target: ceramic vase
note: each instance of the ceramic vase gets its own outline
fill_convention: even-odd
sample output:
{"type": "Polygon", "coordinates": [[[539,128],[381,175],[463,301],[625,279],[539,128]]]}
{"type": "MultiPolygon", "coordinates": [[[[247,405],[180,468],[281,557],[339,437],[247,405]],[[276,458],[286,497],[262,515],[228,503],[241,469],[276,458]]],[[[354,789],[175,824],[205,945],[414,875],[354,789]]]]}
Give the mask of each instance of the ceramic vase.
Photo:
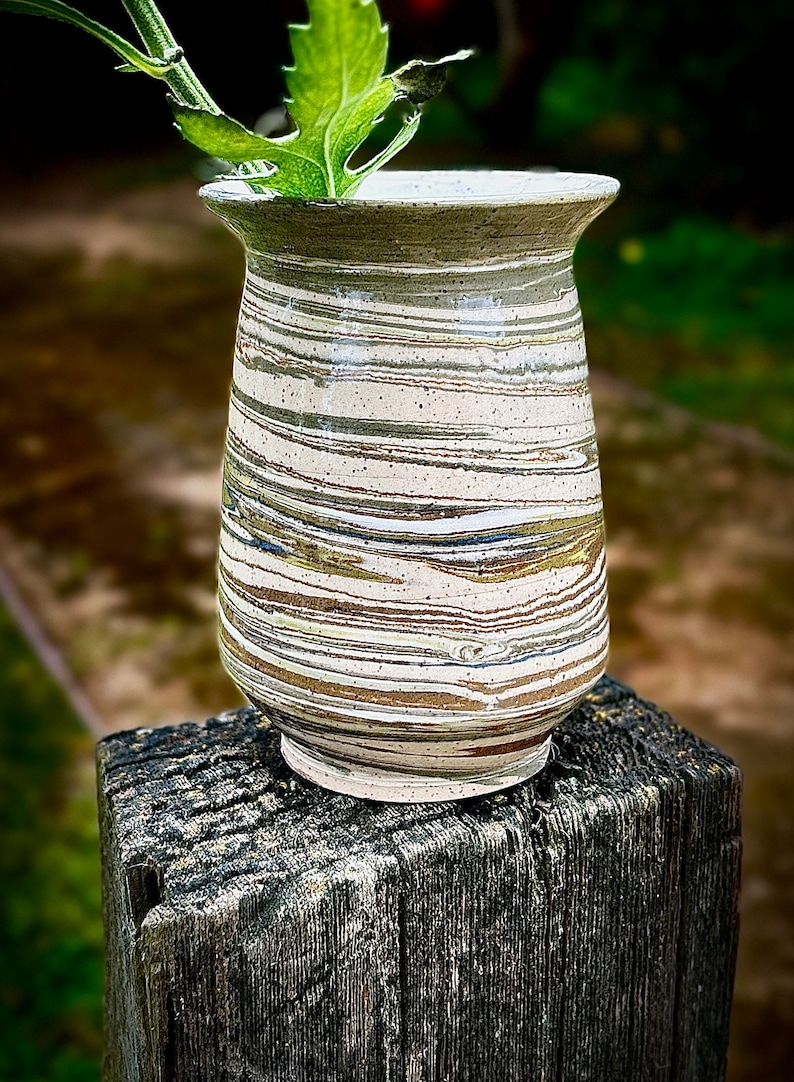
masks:
{"type": "Polygon", "coordinates": [[[615,196],[619,185],[609,177],[557,172],[391,172],[372,176],[354,200],[301,201],[250,193],[242,182],[219,182],[202,188],[202,198],[243,240],[248,263],[237,333],[226,452],[219,571],[221,653],[225,666],[242,691],[281,730],[283,756],[298,773],[332,790],[385,801],[432,801],[477,795],[516,784],[543,768],[554,728],[603,674],[608,643],[602,502],[582,321],[572,273],[573,248],[582,231],[615,196]]]}

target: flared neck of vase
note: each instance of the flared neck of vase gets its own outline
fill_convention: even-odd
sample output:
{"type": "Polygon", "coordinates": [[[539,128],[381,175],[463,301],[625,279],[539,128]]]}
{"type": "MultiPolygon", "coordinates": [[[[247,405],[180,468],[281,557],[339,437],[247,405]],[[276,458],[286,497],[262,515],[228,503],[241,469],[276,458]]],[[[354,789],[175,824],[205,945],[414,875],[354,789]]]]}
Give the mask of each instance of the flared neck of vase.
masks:
{"type": "Polygon", "coordinates": [[[478,264],[573,250],[585,227],[616,198],[620,183],[610,177],[593,174],[545,171],[484,170],[383,171],[367,179],[354,199],[301,200],[251,192],[243,181],[218,181],[200,189],[201,199],[238,235],[249,252],[285,257],[314,258],[353,265],[455,265],[478,264]]]}

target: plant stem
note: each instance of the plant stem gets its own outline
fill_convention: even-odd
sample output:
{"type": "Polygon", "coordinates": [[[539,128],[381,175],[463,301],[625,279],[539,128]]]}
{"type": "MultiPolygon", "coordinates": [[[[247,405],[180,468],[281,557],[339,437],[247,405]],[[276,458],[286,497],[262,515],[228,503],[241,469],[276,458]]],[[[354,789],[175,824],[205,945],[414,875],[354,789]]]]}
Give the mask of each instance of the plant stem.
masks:
{"type": "MultiPolygon", "coordinates": [[[[164,59],[169,52],[179,47],[167,23],[153,0],[121,0],[124,5],[142,40],[151,55],[164,59]]],[[[217,115],[222,115],[222,111],[206,90],[185,58],[176,63],[163,77],[173,94],[180,103],[196,108],[200,108],[217,115]]],[[[254,161],[236,165],[234,172],[241,176],[259,173],[260,165],[254,161]]]]}
{"type": "MultiPolygon", "coordinates": [[[[163,16],[153,0],[122,0],[123,4],[150,54],[161,59],[166,59],[169,52],[178,48],[176,41],[163,16]]],[[[221,111],[199,80],[184,57],[164,76],[164,80],[180,103],[205,110],[219,115],[221,111]]]]}

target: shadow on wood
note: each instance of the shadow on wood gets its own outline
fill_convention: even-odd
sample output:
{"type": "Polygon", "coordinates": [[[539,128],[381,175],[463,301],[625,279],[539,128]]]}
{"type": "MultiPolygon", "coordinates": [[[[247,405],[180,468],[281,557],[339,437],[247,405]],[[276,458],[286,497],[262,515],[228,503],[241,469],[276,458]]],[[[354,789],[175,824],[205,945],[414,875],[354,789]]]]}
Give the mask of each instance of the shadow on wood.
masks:
{"type": "Polygon", "coordinates": [[[737,928],[740,775],[731,760],[607,677],[555,734],[555,759],[541,775],[510,791],[456,803],[408,806],[377,804],[320,790],[292,773],[278,755],[278,735],[247,709],[198,725],[120,733],[101,742],[98,752],[107,942],[107,1012],[105,1082],[645,1082],[716,1082],[724,1077],[737,928]]]}

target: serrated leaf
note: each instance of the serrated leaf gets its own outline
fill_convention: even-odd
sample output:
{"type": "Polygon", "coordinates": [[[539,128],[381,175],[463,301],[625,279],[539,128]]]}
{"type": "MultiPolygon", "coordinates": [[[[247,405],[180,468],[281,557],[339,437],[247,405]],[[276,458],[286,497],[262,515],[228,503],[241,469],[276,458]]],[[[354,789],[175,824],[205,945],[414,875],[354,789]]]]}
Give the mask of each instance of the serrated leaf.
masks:
{"type": "Polygon", "coordinates": [[[322,186],[323,178],[316,164],[303,156],[300,145],[293,148],[298,139],[298,133],[292,133],[280,139],[271,139],[251,131],[224,114],[216,114],[197,107],[186,106],[168,98],[177,126],[185,138],[207,154],[225,161],[249,166],[244,175],[247,181],[268,181],[254,186],[277,191],[284,195],[307,198],[324,196],[328,194],[322,186]]]}
{"type": "Polygon", "coordinates": [[[235,163],[240,163],[260,159],[270,152],[274,141],[251,131],[224,114],[215,114],[203,109],[184,105],[169,95],[169,103],[179,129],[185,138],[207,154],[235,163]]]}
{"type": "Polygon", "coordinates": [[[178,125],[188,139],[214,156],[263,168],[259,179],[246,170],[246,181],[262,180],[261,187],[305,198],[341,197],[352,194],[366,175],[382,165],[409,141],[416,129],[419,115],[409,117],[391,143],[371,160],[354,171],[347,164],[397,96],[394,82],[384,75],[389,37],[373,0],[308,0],[309,23],[289,26],[294,62],[286,71],[289,111],[297,130],[275,140],[256,135],[228,118],[172,104],[178,125]]]}
{"type": "Polygon", "coordinates": [[[290,114],[300,133],[302,150],[318,165],[330,195],[341,195],[350,184],[345,172],[345,163],[368,135],[394,97],[394,86],[384,75],[387,60],[388,32],[382,25],[376,4],[369,0],[309,0],[309,24],[290,26],[290,40],[295,63],[285,71],[289,97],[287,103],[290,114]]]}

